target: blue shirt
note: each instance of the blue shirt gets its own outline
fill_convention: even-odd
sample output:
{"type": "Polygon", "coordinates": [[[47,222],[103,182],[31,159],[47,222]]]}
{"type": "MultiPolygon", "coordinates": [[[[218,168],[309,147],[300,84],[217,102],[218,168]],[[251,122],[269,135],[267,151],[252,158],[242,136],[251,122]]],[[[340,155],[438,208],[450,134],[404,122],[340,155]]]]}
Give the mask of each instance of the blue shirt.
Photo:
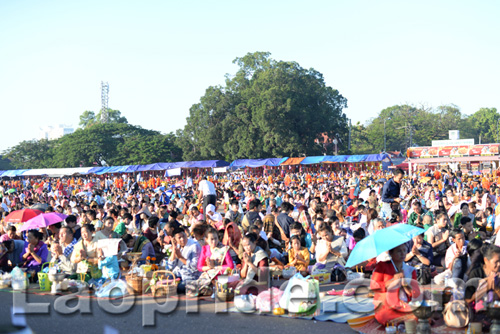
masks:
{"type": "Polygon", "coordinates": [[[382,202],[389,203],[393,202],[395,198],[399,198],[400,192],[400,184],[394,181],[394,179],[390,179],[384,184],[382,192],[382,202]]]}

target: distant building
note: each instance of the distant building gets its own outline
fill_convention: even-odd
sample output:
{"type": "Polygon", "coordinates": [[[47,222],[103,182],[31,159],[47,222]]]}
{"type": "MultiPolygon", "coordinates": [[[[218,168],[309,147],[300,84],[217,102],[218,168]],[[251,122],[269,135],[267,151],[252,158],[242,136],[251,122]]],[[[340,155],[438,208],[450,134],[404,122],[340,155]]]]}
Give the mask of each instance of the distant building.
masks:
{"type": "Polygon", "coordinates": [[[57,139],[67,134],[73,133],[75,131],[74,128],[64,125],[59,125],[57,126],[48,126],[41,128],[39,134],[38,139],[45,139],[50,140],[57,139]]]}

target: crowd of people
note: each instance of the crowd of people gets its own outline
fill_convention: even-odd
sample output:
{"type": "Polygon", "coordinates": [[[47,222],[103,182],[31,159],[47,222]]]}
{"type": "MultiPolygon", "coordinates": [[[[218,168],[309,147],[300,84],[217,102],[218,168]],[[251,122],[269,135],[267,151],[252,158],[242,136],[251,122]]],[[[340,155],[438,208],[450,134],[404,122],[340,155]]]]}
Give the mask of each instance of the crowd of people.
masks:
{"type": "MultiPolygon", "coordinates": [[[[424,169],[409,177],[400,168],[391,172],[371,171],[303,172],[258,176],[241,173],[206,175],[173,179],[157,176],[138,178],[131,175],[94,176],[51,179],[43,178],[27,178],[1,181],[0,188],[2,218],[0,267],[7,272],[17,265],[37,273],[46,261],[57,263],[68,276],[84,273],[91,277],[93,272],[100,269],[105,258],[98,246],[98,240],[113,238],[120,239],[118,257],[123,268],[132,262],[128,252],[141,253],[139,261],[156,262],[171,270],[181,279],[179,292],[209,295],[213,293],[213,282],[218,275],[230,271],[238,273],[244,281],[256,280],[270,266],[291,266],[304,275],[316,272],[331,272],[343,267],[358,242],[380,230],[399,223],[421,227],[425,233],[363,264],[364,271],[370,273],[375,300],[383,304],[376,311],[376,318],[382,325],[405,317],[402,310],[389,304],[391,299],[384,297],[399,278],[410,278],[422,284],[448,284],[455,279],[467,280],[478,279],[482,283],[468,286],[463,296],[476,312],[477,318],[488,322],[478,302],[500,300],[500,182],[500,172],[478,175],[457,171],[424,169]],[[19,233],[22,224],[9,223],[5,219],[10,212],[31,207],[40,208],[47,212],[58,212],[68,216],[64,221],[42,228],[19,233]]],[[[403,282],[402,291],[407,301],[418,296],[418,287],[403,282]]]]}

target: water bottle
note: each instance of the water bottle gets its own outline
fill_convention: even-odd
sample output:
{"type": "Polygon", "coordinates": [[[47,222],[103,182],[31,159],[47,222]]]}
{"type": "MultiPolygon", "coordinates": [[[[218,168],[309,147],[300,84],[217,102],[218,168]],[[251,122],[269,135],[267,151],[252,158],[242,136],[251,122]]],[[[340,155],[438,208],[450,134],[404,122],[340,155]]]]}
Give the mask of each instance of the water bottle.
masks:
{"type": "Polygon", "coordinates": [[[445,275],[444,282],[445,287],[449,286],[448,285],[449,280],[450,276],[451,276],[449,272],[448,271],[445,275]]]}

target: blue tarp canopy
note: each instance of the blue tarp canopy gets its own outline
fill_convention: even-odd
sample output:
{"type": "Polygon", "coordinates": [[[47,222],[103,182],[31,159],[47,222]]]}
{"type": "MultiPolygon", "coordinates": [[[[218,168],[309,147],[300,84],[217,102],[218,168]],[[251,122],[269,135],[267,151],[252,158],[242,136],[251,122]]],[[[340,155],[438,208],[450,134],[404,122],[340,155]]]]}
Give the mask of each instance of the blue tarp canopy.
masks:
{"type": "Polygon", "coordinates": [[[30,170],[28,169],[22,169],[18,170],[8,170],[3,172],[1,176],[4,177],[15,177],[20,176],[25,172],[30,170]]]}
{"type": "Polygon", "coordinates": [[[365,161],[368,162],[378,162],[383,161],[390,162],[391,160],[390,156],[389,155],[385,153],[380,153],[382,154],[372,154],[368,155],[365,161]]]}
{"type": "Polygon", "coordinates": [[[185,162],[186,166],[181,166],[179,167],[186,168],[208,168],[225,167],[231,165],[227,162],[222,160],[205,160],[201,161],[197,161],[185,162]]]}
{"type": "Polygon", "coordinates": [[[323,162],[336,162],[340,163],[341,162],[345,162],[348,158],[350,156],[342,155],[339,155],[335,156],[325,156],[323,162]]]}
{"type": "Polygon", "coordinates": [[[350,155],[346,161],[346,162],[353,163],[362,162],[366,161],[366,159],[368,155],[350,155]]]}
{"type": "Polygon", "coordinates": [[[327,156],[310,156],[312,157],[307,157],[299,163],[303,165],[312,164],[318,164],[324,161],[326,157],[327,156]]]}
{"type": "Polygon", "coordinates": [[[7,172],[5,170],[1,170],[0,173],[0,178],[4,172],[7,172]]]}
{"type": "Polygon", "coordinates": [[[230,165],[231,168],[242,168],[246,167],[255,168],[265,166],[278,166],[283,162],[287,160],[289,158],[269,158],[267,159],[240,159],[233,161],[230,165]]]}

